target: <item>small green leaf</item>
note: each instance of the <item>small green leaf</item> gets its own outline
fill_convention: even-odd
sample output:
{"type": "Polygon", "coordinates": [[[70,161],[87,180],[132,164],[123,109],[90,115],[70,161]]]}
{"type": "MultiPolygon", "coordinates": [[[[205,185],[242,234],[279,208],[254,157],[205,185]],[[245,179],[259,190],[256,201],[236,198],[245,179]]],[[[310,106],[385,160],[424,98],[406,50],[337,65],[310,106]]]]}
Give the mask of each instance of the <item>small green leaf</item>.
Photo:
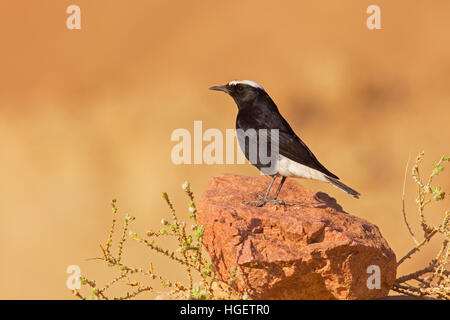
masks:
{"type": "Polygon", "coordinates": [[[203,226],[199,226],[194,232],[194,236],[197,238],[199,238],[203,235],[204,231],[204,227],[203,226]]]}
{"type": "Polygon", "coordinates": [[[436,186],[435,188],[432,188],[433,192],[433,196],[434,200],[439,201],[439,200],[443,200],[445,197],[445,192],[443,191],[442,190],[440,186],[436,186]]]}

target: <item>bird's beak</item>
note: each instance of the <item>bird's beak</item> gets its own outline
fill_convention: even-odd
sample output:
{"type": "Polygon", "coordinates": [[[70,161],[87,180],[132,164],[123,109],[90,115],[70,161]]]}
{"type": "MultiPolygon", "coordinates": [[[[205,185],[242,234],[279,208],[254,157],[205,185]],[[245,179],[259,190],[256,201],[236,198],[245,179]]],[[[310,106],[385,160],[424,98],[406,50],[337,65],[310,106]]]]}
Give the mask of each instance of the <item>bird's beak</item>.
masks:
{"type": "Polygon", "coordinates": [[[228,94],[229,94],[229,91],[226,86],[213,86],[209,88],[211,90],[222,91],[228,94]]]}

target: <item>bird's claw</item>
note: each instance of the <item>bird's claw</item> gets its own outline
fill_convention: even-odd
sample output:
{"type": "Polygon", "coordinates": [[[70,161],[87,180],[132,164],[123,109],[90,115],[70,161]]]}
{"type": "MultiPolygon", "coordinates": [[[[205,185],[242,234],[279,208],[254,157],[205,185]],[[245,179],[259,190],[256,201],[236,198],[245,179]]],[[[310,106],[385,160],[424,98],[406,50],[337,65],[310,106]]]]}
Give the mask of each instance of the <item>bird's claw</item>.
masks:
{"type": "Polygon", "coordinates": [[[267,200],[266,203],[271,204],[286,205],[284,201],[282,200],[270,199],[272,200],[267,200]]]}
{"type": "Polygon", "coordinates": [[[266,204],[270,204],[285,205],[285,202],[282,200],[268,199],[270,200],[261,200],[254,202],[250,201],[246,201],[245,204],[248,205],[259,207],[261,207],[265,205],[266,204]]]}
{"type": "Polygon", "coordinates": [[[248,205],[252,206],[259,207],[263,206],[265,203],[265,202],[261,200],[259,201],[254,202],[250,201],[245,201],[245,204],[248,205]]]}

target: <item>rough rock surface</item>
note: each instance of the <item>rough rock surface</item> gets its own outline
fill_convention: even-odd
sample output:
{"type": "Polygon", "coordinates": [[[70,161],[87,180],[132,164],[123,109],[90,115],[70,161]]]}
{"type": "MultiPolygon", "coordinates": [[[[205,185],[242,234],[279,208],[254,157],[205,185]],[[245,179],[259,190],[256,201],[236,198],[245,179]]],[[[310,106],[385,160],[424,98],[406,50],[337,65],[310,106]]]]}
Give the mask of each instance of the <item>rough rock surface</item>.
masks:
{"type": "MultiPolygon", "coordinates": [[[[285,200],[286,205],[267,205],[263,207],[253,207],[245,204],[245,201],[258,201],[257,193],[263,194],[271,178],[265,177],[249,177],[227,174],[211,178],[207,188],[198,204],[198,215],[199,223],[204,226],[204,244],[221,279],[228,282],[233,266],[237,266],[234,286],[240,290],[246,291],[252,299],[372,299],[386,296],[396,278],[396,257],[377,227],[372,223],[344,212],[334,199],[324,193],[307,190],[293,179],[288,178],[278,198],[285,200]],[[380,288],[369,289],[367,285],[368,278],[371,284],[376,285],[376,281],[367,270],[370,265],[378,266],[380,271],[380,288]]],[[[271,195],[276,191],[277,181],[272,188],[271,195]]]]}

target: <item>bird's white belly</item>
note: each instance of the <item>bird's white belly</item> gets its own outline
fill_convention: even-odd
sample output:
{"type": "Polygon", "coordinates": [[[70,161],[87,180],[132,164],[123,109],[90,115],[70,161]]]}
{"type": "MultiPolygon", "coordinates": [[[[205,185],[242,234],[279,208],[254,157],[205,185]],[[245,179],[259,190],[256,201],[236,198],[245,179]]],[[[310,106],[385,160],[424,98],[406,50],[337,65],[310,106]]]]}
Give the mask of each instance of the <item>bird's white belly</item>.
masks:
{"type": "Polygon", "coordinates": [[[296,162],[292,160],[281,155],[280,154],[277,164],[277,171],[279,175],[288,177],[292,177],[310,179],[318,180],[328,182],[323,173],[319,171],[306,166],[296,162]]]}

